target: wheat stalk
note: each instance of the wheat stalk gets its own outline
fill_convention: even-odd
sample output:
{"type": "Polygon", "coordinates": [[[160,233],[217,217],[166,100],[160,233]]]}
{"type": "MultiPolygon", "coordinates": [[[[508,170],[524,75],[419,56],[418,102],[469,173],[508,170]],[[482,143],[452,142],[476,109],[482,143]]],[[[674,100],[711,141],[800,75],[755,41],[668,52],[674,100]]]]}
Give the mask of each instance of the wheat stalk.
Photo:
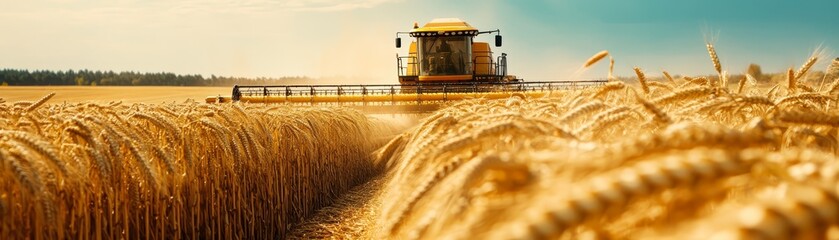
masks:
{"type": "Polygon", "coordinates": [[[836,86],[836,82],[838,82],[833,79],[839,78],[839,58],[835,58],[832,62],[827,68],[821,82],[819,86],[820,91],[821,90],[827,80],[834,80],[831,84],[831,88],[827,89],[831,89],[836,86]]]}
{"type": "Polygon", "coordinates": [[[713,44],[707,42],[706,46],[709,55],[715,70],[718,74],[722,74],[722,71],[720,62],[713,44]]]}
{"type": "Polygon", "coordinates": [[[589,219],[608,213],[610,209],[623,207],[633,200],[654,194],[666,189],[681,187],[688,187],[696,182],[705,181],[711,181],[727,177],[734,176],[747,172],[754,162],[720,150],[706,149],[696,149],[685,153],[668,156],[660,161],[653,161],[642,163],[631,168],[619,171],[612,176],[603,177],[592,182],[590,189],[579,195],[562,202],[529,223],[528,230],[523,238],[554,238],[568,230],[583,223],[589,219]]]}
{"type": "Polygon", "coordinates": [[[45,103],[55,95],[55,93],[53,92],[43,97],[28,107],[28,108],[24,111],[29,112],[33,111],[45,103]]]}
{"type": "Polygon", "coordinates": [[[745,74],[743,79],[738,83],[738,89],[737,93],[739,94],[743,94],[743,90],[745,90],[745,85],[746,87],[747,83],[752,86],[757,86],[757,81],[754,77],[749,74],[745,74]]]}
{"type": "Polygon", "coordinates": [[[626,86],[623,82],[617,81],[612,81],[605,84],[601,87],[600,87],[596,93],[591,96],[591,98],[598,98],[607,94],[610,92],[624,89],[626,86]]]}
{"type": "Polygon", "coordinates": [[[654,104],[641,97],[637,95],[635,96],[637,101],[641,104],[643,108],[654,116],[654,121],[665,124],[668,124],[672,122],[671,118],[654,104]]]}
{"type": "Polygon", "coordinates": [[[798,85],[795,71],[791,68],[789,68],[787,74],[787,87],[791,93],[792,92],[795,93],[798,87],[798,85]]]}
{"type": "Polygon", "coordinates": [[[645,94],[649,94],[649,89],[645,75],[639,67],[635,67],[633,68],[636,75],[641,86],[641,88],[645,94]]]}
{"type": "Polygon", "coordinates": [[[798,80],[805,76],[807,73],[818,60],[819,58],[818,54],[814,52],[814,53],[795,73],[794,76],[795,79],[798,80]]]}
{"type": "Polygon", "coordinates": [[[676,82],[675,81],[668,71],[663,71],[663,74],[670,84],[675,87],[676,86],[676,82]]]}
{"type": "Polygon", "coordinates": [[[591,57],[584,63],[583,68],[587,68],[595,64],[610,54],[609,53],[606,49],[595,54],[591,57]]]}

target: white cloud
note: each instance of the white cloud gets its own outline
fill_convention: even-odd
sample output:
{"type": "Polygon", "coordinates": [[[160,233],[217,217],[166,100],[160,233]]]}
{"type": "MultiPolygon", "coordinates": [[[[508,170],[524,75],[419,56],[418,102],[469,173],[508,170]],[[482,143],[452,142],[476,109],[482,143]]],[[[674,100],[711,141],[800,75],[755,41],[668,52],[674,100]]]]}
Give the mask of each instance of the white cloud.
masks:
{"type": "Polygon", "coordinates": [[[313,12],[329,12],[346,11],[358,9],[372,8],[390,2],[402,1],[400,0],[187,0],[175,2],[156,2],[162,5],[170,5],[171,9],[177,11],[182,11],[186,10],[215,12],[240,13],[271,12],[278,11],[313,12]]]}
{"type": "Polygon", "coordinates": [[[149,0],[145,1],[129,0],[104,1],[99,0],[51,0],[47,2],[12,2],[5,11],[0,9],[0,15],[54,15],[58,13],[66,14],[70,12],[75,12],[81,15],[91,14],[98,15],[136,13],[142,13],[146,12],[183,14],[204,13],[212,14],[216,13],[249,14],[280,12],[334,12],[373,8],[391,2],[398,2],[403,0],[178,0],[174,1],[162,0],[149,0]]]}
{"type": "Polygon", "coordinates": [[[326,12],[343,11],[366,8],[372,8],[385,3],[397,1],[395,0],[290,0],[285,7],[295,11],[307,11],[326,12]]]}

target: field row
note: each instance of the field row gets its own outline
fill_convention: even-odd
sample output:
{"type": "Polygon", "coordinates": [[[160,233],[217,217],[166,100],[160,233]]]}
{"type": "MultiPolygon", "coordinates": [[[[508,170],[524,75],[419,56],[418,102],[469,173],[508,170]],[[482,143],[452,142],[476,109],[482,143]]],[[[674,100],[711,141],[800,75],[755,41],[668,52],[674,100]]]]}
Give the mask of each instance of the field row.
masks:
{"type": "Polygon", "coordinates": [[[378,173],[370,158],[370,153],[385,142],[399,130],[392,124],[343,108],[301,108],[255,105],[160,104],[84,103],[45,105],[51,95],[37,102],[0,103],[0,180],[0,239],[44,238],[95,239],[204,239],[273,238],[285,236],[289,226],[321,207],[329,204],[342,193],[378,173]]]}

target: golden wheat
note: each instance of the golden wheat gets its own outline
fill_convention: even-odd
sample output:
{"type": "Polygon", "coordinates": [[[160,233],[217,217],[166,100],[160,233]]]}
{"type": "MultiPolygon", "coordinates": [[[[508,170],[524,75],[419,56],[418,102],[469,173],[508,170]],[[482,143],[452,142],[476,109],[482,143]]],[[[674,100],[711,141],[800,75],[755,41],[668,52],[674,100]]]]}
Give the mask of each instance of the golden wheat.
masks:
{"type": "Polygon", "coordinates": [[[609,52],[605,50],[604,50],[597,53],[590,58],[584,63],[583,67],[586,68],[590,67],[604,58],[609,55],[609,52]]]}
{"type": "Polygon", "coordinates": [[[703,77],[689,78],[679,87],[666,72],[667,85],[649,81],[639,68],[634,69],[640,83],[637,87],[614,80],[599,88],[578,91],[542,99],[515,98],[515,106],[501,100],[463,102],[434,114],[458,119],[446,128],[409,132],[395,140],[380,157],[391,165],[375,198],[382,202],[366,227],[375,231],[357,237],[384,239],[468,239],[501,238],[544,239],[594,237],[610,238],[699,239],[743,233],[734,237],[809,238],[837,237],[827,229],[836,225],[837,207],[833,190],[787,199],[782,193],[791,183],[822,189],[827,186],[834,188],[839,181],[839,165],[833,163],[839,150],[836,131],[839,126],[835,107],[834,82],[821,91],[813,91],[797,81],[796,71],[787,71],[786,83],[771,83],[771,90],[758,93],[755,77],[745,75],[731,91],[713,46],[707,45],[715,70],[721,76],[716,84],[703,77]],[[737,219],[731,209],[746,203],[766,198],[783,204],[758,205],[758,210],[745,210],[746,220],[734,221],[718,219],[737,219]],[[422,156],[399,154],[391,149],[410,151],[416,148],[424,149],[422,156]],[[545,126],[575,130],[564,134],[547,131],[545,126]]]}
{"type": "Polygon", "coordinates": [[[663,74],[670,84],[675,87],[676,86],[676,82],[675,81],[668,71],[663,71],[663,74]]]}
{"type": "Polygon", "coordinates": [[[714,69],[718,74],[722,74],[722,68],[717,53],[713,44],[707,42],[706,47],[707,49],[713,65],[714,69]]]}
{"type": "Polygon", "coordinates": [[[641,88],[645,94],[649,94],[650,92],[646,77],[642,70],[638,67],[634,67],[633,69],[636,75],[641,86],[641,88]]]}
{"type": "MultiPolygon", "coordinates": [[[[839,224],[839,157],[839,113],[836,108],[837,80],[814,92],[804,78],[817,59],[809,59],[800,69],[785,71],[785,80],[766,83],[766,91],[748,74],[730,89],[713,45],[706,45],[718,77],[687,77],[679,84],[665,71],[666,84],[647,78],[640,68],[633,68],[640,84],[623,83],[610,75],[609,82],[602,87],[551,93],[548,97],[534,98],[518,93],[502,100],[466,99],[426,116],[420,123],[402,132],[391,124],[344,108],[251,105],[76,103],[48,105],[45,100],[0,104],[0,173],[6,181],[0,182],[0,238],[149,238],[281,238],[398,239],[573,239],[584,238],[649,239],[767,238],[772,239],[831,239],[839,237],[834,228],[839,224]],[[376,179],[342,196],[339,196],[371,178],[376,179]]],[[[609,54],[600,52],[583,65],[591,66],[609,54]]]]}
{"type": "Polygon", "coordinates": [[[0,126],[0,172],[6,181],[0,182],[0,239],[125,238],[173,239],[218,238],[283,238],[290,225],[312,214],[316,209],[327,205],[337,196],[377,174],[370,153],[387,141],[382,138],[396,133],[396,126],[367,117],[355,111],[342,108],[315,108],[282,106],[266,112],[267,106],[174,104],[158,105],[109,103],[103,104],[92,103],[48,105],[52,93],[35,102],[15,103],[26,108],[12,108],[9,115],[0,115],[1,120],[11,123],[0,126]],[[193,110],[202,108],[214,114],[193,110]]]}

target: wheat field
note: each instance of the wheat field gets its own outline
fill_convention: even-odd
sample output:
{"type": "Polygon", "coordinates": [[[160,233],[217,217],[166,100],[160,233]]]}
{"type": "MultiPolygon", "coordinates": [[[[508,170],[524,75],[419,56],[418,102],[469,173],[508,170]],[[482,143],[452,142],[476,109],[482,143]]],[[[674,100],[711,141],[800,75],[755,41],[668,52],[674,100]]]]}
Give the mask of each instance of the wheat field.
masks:
{"type": "MultiPolygon", "coordinates": [[[[428,117],[419,125],[395,138],[377,152],[377,164],[385,166],[386,172],[380,179],[353,191],[338,201],[337,207],[324,209],[314,217],[298,226],[291,236],[296,238],[403,239],[829,239],[839,239],[839,162],[836,155],[839,150],[839,115],[836,99],[839,92],[839,79],[828,80],[819,85],[808,85],[799,81],[816,62],[812,57],[797,71],[790,69],[787,80],[759,88],[751,75],[728,83],[727,74],[720,70],[718,79],[686,77],[675,79],[665,72],[666,82],[650,81],[641,68],[636,68],[637,84],[612,81],[601,87],[556,93],[549,97],[536,99],[514,94],[508,100],[475,100],[456,103],[428,117]]],[[[722,69],[712,45],[708,46],[715,69],[722,69]]],[[[839,63],[833,63],[827,72],[839,72],[839,63]]]]}
{"type": "MultiPolygon", "coordinates": [[[[759,83],[750,74],[734,80],[724,71],[713,45],[707,46],[716,77],[673,77],[665,71],[662,82],[651,78],[642,68],[634,68],[635,82],[618,81],[609,70],[610,81],[601,87],[555,92],[541,99],[515,93],[503,100],[477,99],[457,102],[426,117],[414,126],[369,116],[349,108],[251,104],[164,103],[160,104],[110,102],[50,103],[52,93],[36,101],[0,101],[0,231],[1,239],[237,239],[241,238],[340,239],[835,239],[839,238],[839,127],[839,80],[829,73],[839,72],[839,60],[830,65],[821,83],[802,81],[820,57],[815,55],[798,68],[789,68],[783,81],[759,83]]],[[[583,65],[592,66],[609,55],[604,50],[583,65]]]]}
{"type": "Polygon", "coordinates": [[[83,103],[45,104],[53,94],[34,102],[0,103],[0,190],[0,239],[197,239],[282,238],[292,223],[299,221],[317,209],[327,205],[345,191],[377,174],[379,170],[370,159],[370,152],[387,141],[399,130],[396,126],[349,109],[336,107],[328,108],[254,105],[214,105],[191,103],[166,104],[83,103]]]}

